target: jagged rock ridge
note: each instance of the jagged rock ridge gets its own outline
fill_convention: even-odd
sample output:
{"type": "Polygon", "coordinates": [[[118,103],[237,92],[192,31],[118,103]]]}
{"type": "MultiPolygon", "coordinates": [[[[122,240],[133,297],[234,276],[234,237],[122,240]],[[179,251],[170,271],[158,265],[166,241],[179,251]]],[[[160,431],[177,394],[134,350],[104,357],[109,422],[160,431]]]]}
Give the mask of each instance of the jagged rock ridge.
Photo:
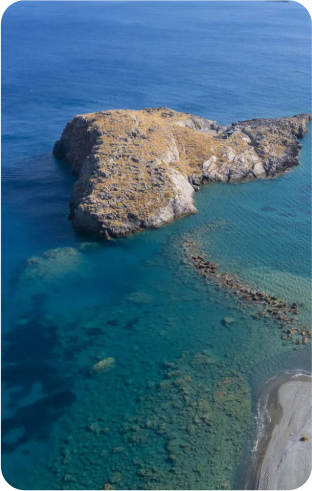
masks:
{"type": "Polygon", "coordinates": [[[273,176],[299,163],[298,158],[300,146],[298,139],[306,133],[311,114],[305,114],[277,119],[257,119],[233,123],[230,127],[221,126],[215,121],[165,108],[139,110],[114,110],[76,116],[66,126],[60,140],[56,142],[53,151],[55,156],[70,163],[72,171],[78,178],[73,188],[70,205],[70,217],[76,229],[109,238],[124,236],[146,228],[158,227],[176,218],[196,212],[193,202],[193,192],[198,190],[203,183],[213,181],[225,181],[273,176]]]}

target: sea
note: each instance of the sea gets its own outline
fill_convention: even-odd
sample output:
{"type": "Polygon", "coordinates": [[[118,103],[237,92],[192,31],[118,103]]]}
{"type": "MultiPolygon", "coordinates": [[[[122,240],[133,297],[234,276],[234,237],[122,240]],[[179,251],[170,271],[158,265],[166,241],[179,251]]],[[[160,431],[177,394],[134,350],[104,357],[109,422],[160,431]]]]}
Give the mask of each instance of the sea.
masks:
{"type": "Polygon", "coordinates": [[[51,151],[67,122],[78,114],[118,108],[138,109],[161,106],[217,120],[223,126],[243,119],[290,116],[311,111],[311,20],[308,11],[297,2],[213,2],[14,2],[4,13],[2,21],[2,473],[7,482],[16,489],[244,489],[257,427],[257,393],[266,380],[283,371],[311,372],[310,345],[295,345],[282,338],[278,326],[252,313],[212,283],[208,283],[186,262],[183,241],[193,239],[222,272],[234,274],[256,288],[298,305],[301,325],[311,325],[311,132],[301,140],[300,165],[275,178],[228,184],[220,183],[206,185],[194,197],[198,212],[161,228],[118,240],[104,241],[75,233],[68,218],[71,189],[75,180],[67,164],[54,158],[51,151]],[[93,367],[102,359],[109,359],[105,371],[93,367]]]}

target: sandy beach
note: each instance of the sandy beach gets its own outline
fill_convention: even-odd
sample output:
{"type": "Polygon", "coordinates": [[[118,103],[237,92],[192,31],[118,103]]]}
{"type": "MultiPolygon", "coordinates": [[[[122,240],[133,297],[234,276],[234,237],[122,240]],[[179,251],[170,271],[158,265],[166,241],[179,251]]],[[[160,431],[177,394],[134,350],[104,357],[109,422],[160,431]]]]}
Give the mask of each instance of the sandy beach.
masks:
{"type": "Polygon", "coordinates": [[[291,377],[287,380],[274,381],[270,386],[266,406],[270,418],[270,422],[267,428],[265,437],[258,448],[257,469],[253,488],[265,490],[290,490],[298,488],[307,481],[311,473],[311,437],[312,414],[311,387],[312,378],[308,376],[301,375],[300,377],[291,377]]]}

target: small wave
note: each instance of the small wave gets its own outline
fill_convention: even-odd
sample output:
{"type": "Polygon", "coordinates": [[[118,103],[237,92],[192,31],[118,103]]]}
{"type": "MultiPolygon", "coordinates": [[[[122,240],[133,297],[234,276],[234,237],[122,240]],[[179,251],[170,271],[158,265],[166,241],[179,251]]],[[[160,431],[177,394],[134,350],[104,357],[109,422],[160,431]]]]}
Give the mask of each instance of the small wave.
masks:
{"type": "MultiPolygon", "coordinates": [[[[259,445],[263,438],[266,432],[266,430],[271,421],[271,417],[269,412],[267,408],[267,404],[269,395],[267,393],[266,396],[260,399],[257,404],[256,409],[256,415],[254,416],[255,426],[253,444],[251,452],[254,456],[258,451],[259,445]]],[[[271,377],[271,381],[272,379],[275,377],[271,377]]]]}

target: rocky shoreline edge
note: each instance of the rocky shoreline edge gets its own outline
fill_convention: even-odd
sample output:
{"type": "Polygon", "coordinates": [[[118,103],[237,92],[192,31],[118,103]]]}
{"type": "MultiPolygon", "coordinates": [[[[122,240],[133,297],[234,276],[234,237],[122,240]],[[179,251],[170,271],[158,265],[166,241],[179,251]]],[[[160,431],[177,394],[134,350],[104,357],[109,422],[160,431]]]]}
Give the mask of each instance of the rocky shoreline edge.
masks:
{"type": "Polygon", "coordinates": [[[298,157],[301,146],[298,140],[306,133],[311,114],[302,114],[291,117],[246,120],[233,123],[229,126],[221,126],[215,121],[161,107],[138,110],[111,110],[77,116],[67,123],[60,139],[54,144],[53,153],[56,158],[68,162],[77,180],[73,187],[70,203],[70,218],[75,229],[106,238],[126,236],[149,228],[157,228],[175,219],[197,212],[193,200],[193,194],[206,182],[228,182],[275,176],[300,163],[298,157]]]}
{"type": "Polygon", "coordinates": [[[312,374],[296,372],[284,372],[278,374],[267,381],[259,392],[257,408],[257,433],[248,474],[246,489],[297,489],[307,481],[311,473],[311,441],[312,403],[311,397],[312,381],[312,374]]]}

